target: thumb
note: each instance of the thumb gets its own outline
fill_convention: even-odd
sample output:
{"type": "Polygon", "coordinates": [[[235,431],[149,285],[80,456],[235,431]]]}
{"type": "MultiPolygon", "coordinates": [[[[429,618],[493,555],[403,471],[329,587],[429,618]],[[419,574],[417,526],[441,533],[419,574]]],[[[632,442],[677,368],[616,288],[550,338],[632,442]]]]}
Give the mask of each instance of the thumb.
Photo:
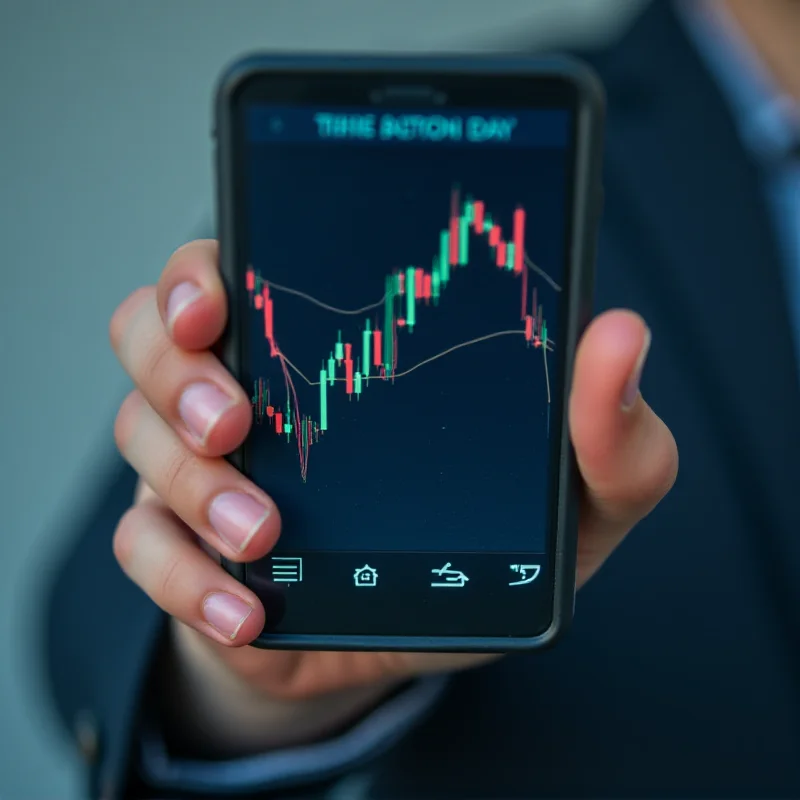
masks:
{"type": "Polygon", "coordinates": [[[636,522],[649,513],[671,488],[677,476],[678,454],[675,440],[667,427],[639,394],[639,382],[651,342],[651,334],[641,317],[629,311],[610,311],[595,319],[585,333],[577,350],[569,412],[570,429],[579,467],[586,486],[586,504],[581,517],[580,550],[594,553],[598,567],[636,522]]]}

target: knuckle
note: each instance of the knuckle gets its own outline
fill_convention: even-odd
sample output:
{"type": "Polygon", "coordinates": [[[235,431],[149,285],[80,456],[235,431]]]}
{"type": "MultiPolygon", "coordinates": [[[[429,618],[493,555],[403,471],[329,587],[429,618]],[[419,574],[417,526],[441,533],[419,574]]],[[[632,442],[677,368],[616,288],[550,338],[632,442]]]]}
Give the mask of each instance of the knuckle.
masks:
{"type": "Polygon", "coordinates": [[[159,381],[161,373],[165,371],[164,363],[174,350],[171,341],[165,336],[159,335],[153,337],[143,351],[139,365],[137,379],[139,383],[146,386],[151,385],[159,381]]]}
{"type": "Polygon", "coordinates": [[[165,464],[163,478],[165,490],[165,496],[171,501],[183,487],[191,484],[191,475],[197,464],[197,458],[187,449],[181,445],[176,447],[170,457],[165,464]]]}
{"type": "Polygon", "coordinates": [[[648,512],[668,494],[677,479],[678,459],[677,446],[670,430],[660,418],[655,418],[655,429],[651,429],[650,434],[644,442],[639,442],[639,456],[636,460],[637,466],[634,477],[626,493],[629,504],[637,508],[645,508],[648,512]]]}
{"type": "Polygon", "coordinates": [[[677,480],[679,468],[679,456],[677,446],[670,433],[671,442],[670,446],[667,450],[662,464],[660,490],[660,497],[666,496],[673,488],[677,480]]]}
{"type": "Polygon", "coordinates": [[[631,498],[633,507],[637,509],[637,516],[644,516],[666,497],[671,490],[677,478],[677,470],[678,464],[677,451],[673,442],[672,447],[665,447],[662,453],[652,459],[640,474],[638,487],[635,496],[631,498]]]}
{"type": "Polygon", "coordinates": [[[124,328],[123,317],[121,310],[123,305],[119,305],[115,310],[109,322],[109,339],[113,350],[116,352],[119,348],[122,337],[122,333],[124,328]]]}
{"type": "Polygon", "coordinates": [[[676,442],[670,430],[662,420],[658,419],[659,436],[653,438],[658,444],[653,449],[655,450],[645,462],[646,466],[640,477],[643,492],[649,500],[656,503],[666,496],[673,486],[677,478],[678,462],[678,454],[676,442]]]}
{"type": "Polygon", "coordinates": [[[121,405],[114,422],[114,436],[115,442],[120,453],[124,456],[127,450],[127,446],[135,428],[138,413],[141,403],[141,396],[137,389],[128,394],[121,405]]]}
{"type": "Polygon", "coordinates": [[[125,572],[132,563],[136,537],[142,516],[141,510],[134,506],[126,511],[120,520],[113,535],[112,544],[113,555],[125,572]]]}
{"type": "Polygon", "coordinates": [[[183,571],[182,566],[183,562],[178,558],[174,557],[169,559],[163,564],[158,583],[160,603],[167,605],[173,605],[175,600],[181,596],[182,577],[183,571]]]}
{"type": "Polygon", "coordinates": [[[146,300],[153,292],[153,286],[144,286],[135,290],[124,299],[115,310],[109,323],[109,339],[115,352],[119,350],[127,328],[128,323],[134,313],[146,300]]]}

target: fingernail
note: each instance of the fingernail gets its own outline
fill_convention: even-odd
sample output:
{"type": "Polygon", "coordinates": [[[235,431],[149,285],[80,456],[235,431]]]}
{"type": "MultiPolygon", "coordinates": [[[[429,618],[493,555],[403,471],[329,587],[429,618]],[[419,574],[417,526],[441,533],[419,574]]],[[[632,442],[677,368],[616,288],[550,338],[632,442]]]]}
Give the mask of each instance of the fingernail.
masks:
{"type": "Polygon", "coordinates": [[[201,445],[205,444],[209,435],[218,421],[228,408],[235,404],[233,400],[214,385],[209,383],[200,383],[191,385],[185,389],[179,401],[179,415],[186,426],[201,445]]]}
{"type": "Polygon", "coordinates": [[[639,389],[642,372],[650,348],[652,336],[650,329],[646,327],[644,341],[640,352],[635,363],[634,368],[624,388],[622,398],[622,410],[627,412],[631,410],[635,404],[639,396],[639,389]]]}
{"type": "Polygon", "coordinates": [[[167,315],[168,327],[171,330],[178,316],[190,305],[203,295],[202,290],[194,284],[189,282],[184,282],[179,284],[173,289],[168,298],[166,311],[167,315]]]}
{"type": "Polygon", "coordinates": [[[271,509],[260,503],[248,494],[236,492],[220,494],[212,501],[209,511],[209,520],[216,533],[233,548],[242,552],[246,548],[263,523],[271,513],[271,509]]]}
{"type": "Polygon", "coordinates": [[[232,641],[236,638],[242,626],[252,611],[252,607],[240,598],[231,594],[219,592],[210,594],[205,597],[203,604],[203,614],[206,621],[214,628],[232,641]]]}

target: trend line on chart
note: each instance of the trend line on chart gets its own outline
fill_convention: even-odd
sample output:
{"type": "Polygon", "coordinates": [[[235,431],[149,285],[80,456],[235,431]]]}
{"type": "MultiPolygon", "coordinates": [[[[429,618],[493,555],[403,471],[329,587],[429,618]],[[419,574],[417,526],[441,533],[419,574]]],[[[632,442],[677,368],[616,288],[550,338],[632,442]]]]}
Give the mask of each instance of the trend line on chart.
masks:
{"type": "MultiPolygon", "coordinates": [[[[393,373],[392,380],[406,376],[421,367],[437,360],[442,357],[462,348],[498,337],[508,335],[524,335],[524,330],[515,329],[495,332],[478,337],[452,346],[438,353],[423,360],[401,372],[393,373]]],[[[312,381],[290,360],[284,355],[287,364],[309,387],[320,386],[321,381],[312,381]]],[[[555,350],[555,341],[549,338],[546,347],[547,351],[555,350]]],[[[346,378],[337,376],[334,381],[345,382],[346,378]]],[[[547,388],[549,400],[549,382],[547,388]]]]}
{"type": "Polygon", "coordinates": [[[523,336],[527,346],[542,351],[547,398],[547,426],[549,432],[550,390],[547,354],[554,350],[555,342],[550,338],[536,286],[528,287],[528,271],[540,275],[557,293],[562,288],[530,259],[525,249],[526,211],[519,205],[514,212],[510,237],[504,237],[501,225],[491,217],[483,201],[468,198],[462,203],[456,187],[451,194],[449,226],[440,232],[438,249],[429,268],[413,266],[395,270],[385,277],[384,292],[380,300],[356,309],[337,308],[301,291],[265,280],[251,266],[246,272],[245,281],[251,307],[263,316],[263,330],[271,358],[278,359],[283,375],[285,397],[283,405],[274,404],[269,381],[262,378],[256,379],[251,400],[257,423],[267,421],[276,434],[296,443],[302,480],[307,480],[309,451],[328,430],[328,394],[338,384],[344,383],[347,399],[360,398],[372,379],[391,383],[457,350],[491,339],[510,335],[523,336]],[[470,264],[471,234],[486,241],[492,265],[520,280],[519,327],[487,334],[456,344],[405,369],[398,371],[399,332],[413,333],[418,324],[417,313],[424,307],[437,306],[452,278],[470,264]],[[382,313],[364,319],[358,342],[344,341],[341,329],[328,356],[322,359],[318,380],[312,380],[283,353],[275,337],[274,292],[293,295],[330,312],[345,316],[360,316],[383,309],[382,313]],[[292,373],[319,390],[319,412],[315,416],[301,412],[292,373]]]}
{"type": "MultiPolygon", "coordinates": [[[[311,295],[290,287],[283,286],[272,281],[268,281],[271,290],[286,293],[303,299],[325,310],[343,315],[359,315],[380,307],[384,303],[385,293],[379,300],[356,309],[342,309],[326,303],[311,295]]],[[[558,284],[542,269],[531,260],[526,252],[524,262],[526,267],[540,276],[558,293],[563,288],[558,284]]]]}

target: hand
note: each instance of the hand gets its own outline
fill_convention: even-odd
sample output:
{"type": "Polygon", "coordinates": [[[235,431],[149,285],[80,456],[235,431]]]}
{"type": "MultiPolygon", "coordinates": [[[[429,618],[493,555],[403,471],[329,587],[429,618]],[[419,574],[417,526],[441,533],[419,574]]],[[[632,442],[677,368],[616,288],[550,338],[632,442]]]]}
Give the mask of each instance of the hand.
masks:
{"type": "MultiPolygon", "coordinates": [[[[222,458],[245,440],[252,419],[249,397],[209,350],[219,337],[226,322],[226,298],[217,267],[217,243],[199,240],[180,248],[169,261],[156,287],[138,289],[121,304],[110,323],[113,350],[137,387],[124,401],[115,424],[115,437],[120,451],[142,478],[136,503],[121,520],[114,537],[114,552],[124,571],[166,612],[183,624],[176,626],[179,647],[188,661],[208,660],[205,675],[236,676],[237,687],[280,702],[304,700],[327,693],[354,692],[362,705],[393,684],[417,673],[467,667],[487,656],[403,653],[267,651],[243,647],[256,637],[264,624],[264,609],[255,595],[225,572],[213,558],[215,552],[235,561],[251,561],[265,556],[276,543],[280,530],[280,514],[273,501],[222,458]]],[[[674,437],[638,393],[638,383],[651,334],[640,317],[629,311],[612,311],[594,319],[579,345],[570,400],[569,425],[585,487],[580,521],[577,583],[580,587],[593,575],[634,525],[653,509],[675,481],[678,459],[674,437]]]]}

